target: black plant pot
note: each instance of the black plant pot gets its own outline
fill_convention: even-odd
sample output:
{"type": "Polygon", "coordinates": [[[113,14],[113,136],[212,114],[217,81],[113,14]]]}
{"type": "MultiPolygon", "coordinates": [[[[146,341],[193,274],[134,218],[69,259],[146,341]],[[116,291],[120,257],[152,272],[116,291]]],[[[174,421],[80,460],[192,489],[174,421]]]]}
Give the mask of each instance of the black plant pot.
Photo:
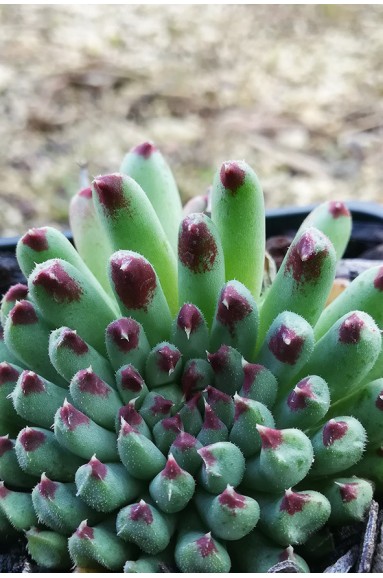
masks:
{"type": "MultiPolygon", "coordinates": [[[[330,534],[324,531],[321,539],[305,548],[304,555],[310,558],[313,571],[342,573],[347,572],[383,572],[383,511],[377,502],[373,502],[366,522],[336,530],[330,534]]],[[[352,278],[367,266],[372,266],[370,261],[366,266],[366,260],[375,259],[383,261],[383,206],[373,203],[351,202],[347,204],[353,216],[353,227],[351,239],[346,251],[340,271],[352,278]]],[[[297,207],[269,210],[266,214],[266,235],[268,239],[268,250],[277,259],[282,258],[301,223],[314,206],[297,207]]],[[[47,572],[32,563],[26,551],[25,542],[23,537],[5,539],[0,535],[0,573],[39,572],[47,572]]],[[[26,281],[16,261],[15,251],[18,238],[0,238],[0,297],[13,284],[26,281]]],[[[289,562],[282,562],[269,572],[298,572],[297,568],[289,562]]],[[[73,242],[69,231],[66,235],[73,242]]]]}
{"type": "MultiPolygon", "coordinates": [[[[346,204],[352,214],[353,222],[353,228],[351,238],[344,256],[346,258],[358,258],[362,254],[374,248],[378,245],[383,244],[383,205],[371,202],[361,202],[353,201],[346,204]]],[[[266,233],[267,237],[286,235],[291,235],[298,229],[304,219],[315,206],[315,204],[303,207],[290,207],[278,209],[272,209],[267,211],[266,222],[266,233]]]]}
{"type": "MultiPolygon", "coordinates": [[[[351,237],[344,258],[358,258],[370,250],[375,250],[376,246],[383,245],[383,206],[377,203],[352,201],[346,204],[352,214],[353,222],[353,228],[351,237]]],[[[266,210],[266,238],[284,236],[292,238],[304,219],[316,205],[308,205],[301,207],[289,207],[266,210]]],[[[18,237],[0,238],[0,266],[11,267],[11,263],[4,263],[5,259],[14,259],[15,251],[18,237]]],[[[5,285],[5,280],[1,277],[3,269],[0,268],[0,296],[2,292],[2,285],[5,285]]],[[[12,271],[17,283],[18,269],[17,265],[12,271]]],[[[64,233],[71,242],[73,241],[72,234],[68,231],[64,233]]]]}

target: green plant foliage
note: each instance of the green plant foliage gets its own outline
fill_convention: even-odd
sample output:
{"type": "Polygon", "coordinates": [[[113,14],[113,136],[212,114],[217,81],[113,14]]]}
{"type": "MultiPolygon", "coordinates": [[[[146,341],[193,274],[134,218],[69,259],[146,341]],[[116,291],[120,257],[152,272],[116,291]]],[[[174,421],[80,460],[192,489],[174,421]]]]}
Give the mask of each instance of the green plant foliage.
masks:
{"type": "Polygon", "coordinates": [[[1,317],[4,331],[0,345],[0,528],[3,535],[25,530],[31,556],[45,568],[67,570],[73,565],[119,572],[157,572],[167,570],[186,572],[264,572],[283,558],[293,560],[302,572],[309,572],[306,562],[293,551],[326,524],[338,526],[362,520],[377,488],[382,490],[383,436],[383,356],[382,352],[383,270],[379,266],[358,278],[328,308],[324,308],[335,276],[336,264],[350,239],[351,215],[342,202],[323,203],[301,226],[271,287],[262,287],[265,240],[263,193],[256,173],[243,161],[225,162],[216,174],[211,195],[211,213],[182,214],[178,190],[167,163],[153,144],[145,142],[126,155],[120,173],[100,176],[71,200],[70,214],[77,252],[60,232],[48,227],[29,230],[19,241],[16,255],[29,283],[12,287],[2,298],[1,317]]]}

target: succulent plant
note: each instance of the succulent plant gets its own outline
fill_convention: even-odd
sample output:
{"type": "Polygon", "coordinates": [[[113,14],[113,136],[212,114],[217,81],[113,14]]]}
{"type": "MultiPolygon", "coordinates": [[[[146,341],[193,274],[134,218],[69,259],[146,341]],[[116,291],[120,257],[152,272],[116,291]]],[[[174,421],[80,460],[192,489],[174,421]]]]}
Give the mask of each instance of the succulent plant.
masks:
{"type": "Polygon", "coordinates": [[[127,154],[118,173],[101,176],[74,197],[69,210],[76,250],[62,233],[50,227],[29,230],[17,243],[17,259],[29,285],[13,285],[2,299],[1,316],[4,331],[0,346],[0,524],[2,535],[25,531],[31,556],[45,568],[69,569],[72,565],[128,572],[159,572],[167,569],[184,572],[265,572],[280,560],[292,559],[303,573],[310,571],[304,559],[295,551],[326,524],[341,525],[362,520],[375,492],[383,488],[383,357],[381,331],[383,324],[383,268],[375,267],[358,276],[336,300],[326,307],[336,268],[350,237],[351,215],[341,201],[321,204],[303,223],[271,285],[264,282],[265,228],[263,193],[256,174],[245,162],[228,161],[217,171],[210,194],[190,201],[183,214],[177,187],[167,163],[152,143],[144,143],[127,154]]]}

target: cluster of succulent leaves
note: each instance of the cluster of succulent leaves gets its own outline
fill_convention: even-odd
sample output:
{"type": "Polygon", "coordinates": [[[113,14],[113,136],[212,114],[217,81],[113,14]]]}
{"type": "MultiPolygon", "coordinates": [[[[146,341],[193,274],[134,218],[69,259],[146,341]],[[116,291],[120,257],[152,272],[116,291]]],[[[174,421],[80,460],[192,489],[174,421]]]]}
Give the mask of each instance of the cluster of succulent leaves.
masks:
{"type": "Polygon", "coordinates": [[[71,200],[70,217],[77,252],[64,235],[50,227],[29,230],[18,242],[16,257],[29,285],[13,285],[2,299],[1,318],[4,329],[0,350],[0,534],[25,531],[31,556],[44,567],[68,569],[72,566],[130,572],[158,572],[168,568],[184,572],[264,572],[281,560],[292,559],[302,572],[310,571],[305,561],[293,549],[313,538],[324,525],[340,525],[362,520],[375,492],[383,487],[383,358],[381,330],[383,323],[383,268],[375,267],[358,276],[336,300],[326,307],[337,264],[345,249],[351,232],[351,215],[342,202],[328,202],[315,209],[303,223],[271,285],[264,286],[265,226],[263,193],[256,174],[244,161],[225,162],[216,175],[209,196],[196,197],[183,211],[173,175],[157,148],[146,142],[127,154],[118,173],[100,176],[71,200]]]}

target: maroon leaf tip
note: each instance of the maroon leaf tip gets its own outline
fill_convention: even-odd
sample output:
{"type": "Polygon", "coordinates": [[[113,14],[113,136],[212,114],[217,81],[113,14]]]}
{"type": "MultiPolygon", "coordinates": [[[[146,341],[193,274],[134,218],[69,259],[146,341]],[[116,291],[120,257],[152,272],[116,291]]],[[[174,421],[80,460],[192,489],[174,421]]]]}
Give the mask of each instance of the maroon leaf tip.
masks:
{"type": "Polygon", "coordinates": [[[38,393],[45,392],[46,388],[42,379],[35,373],[31,371],[26,370],[21,373],[20,379],[20,385],[22,393],[27,396],[34,393],[38,393]]]}
{"type": "Polygon", "coordinates": [[[218,551],[214,541],[211,536],[210,532],[204,536],[195,541],[199,552],[202,558],[205,558],[211,555],[212,555],[218,551]]]}
{"type": "Polygon", "coordinates": [[[222,163],[220,171],[220,179],[222,184],[225,189],[229,191],[234,195],[236,194],[239,188],[243,185],[245,178],[245,172],[236,161],[222,163]]]}
{"type": "Polygon", "coordinates": [[[10,490],[9,490],[5,487],[4,482],[0,481],[0,499],[4,499],[10,492],[10,490]]]}
{"type": "Polygon", "coordinates": [[[196,448],[199,442],[198,441],[195,437],[190,434],[186,432],[181,432],[177,437],[173,443],[174,447],[178,448],[181,452],[184,452],[191,449],[196,448]]]}
{"type": "Polygon", "coordinates": [[[262,448],[265,449],[276,449],[282,444],[283,440],[283,434],[281,430],[274,429],[259,425],[256,426],[261,438],[262,448]]]}
{"type": "Polygon", "coordinates": [[[160,395],[156,395],[154,398],[153,403],[150,408],[150,412],[151,411],[153,415],[164,414],[164,415],[168,413],[170,411],[174,404],[171,400],[166,399],[160,395]]]}
{"type": "Polygon", "coordinates": [[[129,516],[132,521],[143,522],[148,525],[152,524],[153,520],[153,515],[149,505],[144,502],[142,499],[138,504],[132,506],[130,510],[130,514],[129,516]]]}
{"type": "Polygon", "coordinates": [[[356,344],[360,341],[361,337],[361,331],[365,324],[363,320],[357,313],[353,313],[343,321],[339,328],[339,342],[346,344],[356,344]]]}
{"type": "Polygon", "coordinates": [[[173,373],[177,364],[181,358],[181,354],[179,350],[173,346],[164,345],[157,350],[156,354],[157,366],[159,370],[170,375],[173,373]]]}
{"type": "Polygon", "coordinates": [[[278,360],[289,365],[294,365],[298,360],[301,354],[304,343],[304,338],[300,336],[292,329],[283,324],[282,324],[271,337],[268,343],[269,349],[278,360]]]}
{"type": "Polygon", "coordinates": [[[198,453],[201,457],[203,459],[204,463],[207,468],[212,467],[217,463],[217,460],[213,453],[208,447],[208,445],[197,450],[198,453]]]}
{"type": "Polygon", "coordinates": [[[140,309],[147,310],[153,299],[157,284],[156,274],[152,266],[144,257],[130,253],[126,251],[120,251],[111,256],[111,275],[115,290],[119,298],[126,308],[134,310],[140,309]]]}
{"type": "Polygon", "coordinates": [[[122,369],[120,373],[120,385],[123,390],[127,390],[136,393],[140,393],[143,387],[144,381],[142,377],[139,373],[132,365],[128,365],[128,366],[122,369]]]}
{"type": "Polygon", "coordinates": [[[234,395],[235,411],[234,420],[237,421],[243,413],[247,412],[248,411],[250,407],[247,399],[245,398],[240,397],[240,396],[236,394],[234,395]]]}
{"type": "Polygon", "coordinates": [[[338,219],[339,217],[344,216],[348,217],[350,216],[350,212],[346,206],[343,202],[335,201],[331,201],[333,202],[329,202],[328,208],[330,213],[333,217],[334,219],[338,219]]]}
{"type": "Polygon", "coordinates": [[[122,417],[120,418],[121,424],[120,435],[125,436],[129,435],[133,433],[138,433],[137,431],[132,425],[125,421],[124,417],[122,417]]]}
{"type": "Polygon", "coordinates": [[[78,410],[72,405],[66,401],[65,401],[63,406],[60,409],[60,417],[65,427],[70,431],[74,431],[78,427],[85,424],[89,424],[90,422],[89,418],[84,414],[78,410]]]}
{"type": "Polygon", "coordinates": [[[253,311],[252,307],[246,298],[241,295],[233,286],[228,284],[221,292],[218,304],[217,314],[217,318],[220,323],[228,328],[231,335],[234,336],[237,324],[244,320],[253,311]]]}
{"type": "Polygon", "coordinates": [[[156,146],[151,142],[144,142],[133,148],[132,151],[138,155],[143,157],[147,159],[157,150],[156,146]]]}
{"type": "Polygon", "coordinates": [[[91,187],[86,187],[78,192],[78,196],[81,197],[88,199],[92,199],[92,191],[91,187]]]}
{"type": "Polygon", "coordinates": [[[35,309],[32,303],[28,301],[24,300],[23,301],[17,302],[11,310],[9,315],[14,325],[29,325],[34,324],[38,322],[38,317],[36,313],[35,309]]]}
{"type": "Polygon", "coordinates": [[[322,432],[323,444],[327,447],[331,446],[338,440],[342,439],[346,434],[349,428],[348,424],[343,421],[335,421],[334,419],[330,419],[325,425],[322,432]]]}
{"type": "Polygon", "coordinates": [[[195,410],[199,411],[197,405],[198,407],[199,400],[201,399],[202,395],[201,391],[197,391],[190,399],[187,400],[185,405],[186,405],[190,412],[191,411],[195,411],[195,410]]]}
{"type": "Polygon", "coordinates": [[[60,340],[58,344],[60,346],[65,347],[71,350],[74,354],[78,355],[82,355],[86,354],[89,350],[89,348],[85,341],[78,335],[76,331],[68,328],[64,328],[60,336],[60,340]]]}
{"type": "Polygon", "coordinates": [[[109,324],[107,328],[107,333],[113,342],[122,352],[126,353],[138,347],[140,332],[140,326],[138,322],[131,318],[121,318],[109,324]]]}
{"type": "Polygon", "coordinates": [[[171,431],[175,433],[179,433],[183,430],[183,426],[181,418],[179,414],[178,413],[173,416],[168,418],[164,418],[161,422],[162,426],[165,431],[171,431]]]}
{"type": "Polygon", "coordinates": [[[222,345],[218,350],[218,351],[212,354],[207,354],[207,358],[214,372],[217,373],[223,372],[224,370],[228,368],[229,363],[230,349],[228,345],[222,345]]]}
{"type": "Polygon", "coordinates": [[[140,415],[134,407],[134,403],[131,402],[120,408],[119,413],[119,420],[121,424],[121,417],[129,425],[134,428],[142,423],[144,418],[140,415]]]}
{"type": "Polygon", "coordinates": [[[18,379],[20,374],[18,370],[17,370],[8,363],[4,361],[0,363],[0,386],[4,386],[2,385],[12,382],[16,382],[18,379]]]}
{"type": "Polygon", "coordinates": [[[315,399],[315,395],[312,390],[310,378],[305,378],[299,382],[289,395],[287,399],[287,404],[289,408],[293,411],[303,410],[307,407],[307,403],[309,399],[315,399]]]}
{"type": "Polygon", "coordinates": [[[10,287],[3,297],[4,301],[8,302],[25,300],[28,294],[28,287],[23,284],[19,283],[10,287]]]}
{"type": "Polygon", "coordinates": [[[178,464],[172,455],[170,453],[166,464],[164,469],[162,470],[161,475],[166,478],[170,480],[173,480],[177,478],[181,475],[182,475],[183,471],[178,464]]]}
{"type": "Polygon", "coordinates": [[[97,177],[93,182],[93,186],[97,197],[105,212],[112,214],[121,209],[129,209],[130,204],[128,198],[124,196],[123,187],[123,178],[121,174],[116,173],[112,174],[97,177]]]}
{"type": "Polygon", "coordinates": [[[46,436],[43,432],[32,428],[26,427],[20,432],[19,437],[19,441],[23,448],[27,452],[32,452],[38,449],[45,442],[46,436]]]}
{"type": "Polygon", "coordinates": [[[182,221],[179,232],[178,247],[178,256],[182,264],[195,274],[202,274],[212,270],[217,257],[218,249],[216,242],[207,225],[202,219],[202,214],[191,214],[182,221]]]}
{"type": "Polygon", "coordinates": [[[187,400],[189,400],[199,388],[200,381],[204,379],[204,375],[198,368],[196,361],[192,360],[187,366],[184,370],[181,379],[181,387],[184,394],[187,400]]]}
{"type": "Polygon", "coordinates": [[[185,331],[188,339],[192,333],[196,331],[202,323],[203,319],[201,314],[199,310],[195,305],[191,304],[184,304],[181,308],[178,315],[177,320],[177,324],[180,329],[185,331]]]}
{"type": "Polygon", "coordinates": [[[57,260],[45,266],[38,271],[34,277],[33,284],[41,287],[51,296],[53,300],[59,303],[68,303],[80,301],[83,290],[79,283],[66,272],[63,264],[57,260]]]}
{"type": "Polygon", "coordinates": [[[0,439],[0,456],[1,458],[4,454],[13,449],[14,445],[13,441],[8,437],[10,436],[1,436],[0,439]]]}
{"type": "Polygon", "coordinates": [[[303,234],[295,246],[296,252],[302,262],[310,261],[311,259],[315,258],[316,252],[316,245],[315,240],[309,232],[303,234]]]}
{"type": "Polygon", "coordinates": [[[40,483],[38,485],[38,490],[41,496],[49,500],[54,499],[57,490],[59,486],[59,484],[55,482],[50,480],[45,474],[42,474],[40,483]]]}
{"type": "Polygon", "coordinates": [[[291,489],[287,489],[285,493],[280,505],[280,511],[283,511],[292,516],[293,515],[302,511],[304,507],[305,503],[307,503],[310,498],[308,494],[300,493],[294,493],[291,489]]]}
{"type": "Polygon", "coordinates": [[[89,368],[87,369],[81,370],[72,378],[77,382],[80,392],[87,393],[96,396],[106,398],[110,395],[110,387],[89,368]]]}
{"type": "Polygon", "coordinates": [[[291,246],[287,256],[286,267],[286,273],[290,273],[298,284],[303,282],[313,283],[321,276],[324,260],[329,251],[327,246],[323,249],[317,248],[317,241],[312,232],[309,230],[304,232],[296,244],[291,246]]]}
{"type": "Polygon", "coordinates": [[[232,486],[229,486],[219,495],[218,499],[219,503],[223,506],[225,506],[231,510],[241,509],[245,507],[246,499],[243,495],[236,493],[232,486]]]}
{"type": "Polygon", "coordinates": [[[224,428],[224,425],[215,413],[208,403],[205,403],[205,408],[204,421],[202,427],[203,430],[220,430],[224,428]]]}
{"type": "Polygon", "coordinates": [[[383,291],[383,267],[380,267],[376,276],[374,280],[374,286],[377,290],[382,291],[383,291]]]}
{"type": "Polygon", "coordinates": [[[232,402],[232,397],[217,389],[212,386],[208,385],[205,391],[207,395],[207,400],[210,405],[214,406],[214,404],[218,403],[231,404],[232,402]]]}
{"type": "Polygon", "coordinates": [[[260,373],[265,370],[264,366],[257,364],[253,364],[247,362],[243,364],[244,378],[242,388],[244,395],[248,395],[250,392],[255,380],[260,373]]]}
{"type": "Polygon", "coordinates": [[[94,532],[93,528],[89,527],[86,520],[84,520],[77,529],[75,533],[78,538],[92,540],[94,537],[94,532]]]}
{"type": "Polygon", "coordinates": [[[291,545],[286,548],[279,554],[278,559],[281,562],[290,560],[294,561],[295,558],[294,551],[293,547],[291,545]]]}
{"type": "Polygon", "coordinates": [[[94,478],[101,480],[105,479],[105,478],[107,474],[107,467],[101,462],[97,459],[95,455],[94,455],[88,463],[91,469],[91,476],[94,478]]]}
{"type": "Polygon", "coordinates": [[[359,490],[359,487],[357,482],[344,483],[336,482],[339,488],[340,495],[343,502],[347,503],[357,499],[359,490]]]}
{"type": "Polygon", "coordinates": [[[29,247],[33,250],[37,252],[41,252],[47,250],[48,250],[49,246],[47,238],[47,228],[32,228],[23,236],[21,240],[23,244],[29,247]]]}
{"type": "MultiPolygon", "coordinates": [[[[383,411],[383,390],[382,390],[377,397],[375,402],[375,406],[381,411],[383,411]]],[[[0,384],[1,382],[1,376],[0,378],[0,384]]]]}

